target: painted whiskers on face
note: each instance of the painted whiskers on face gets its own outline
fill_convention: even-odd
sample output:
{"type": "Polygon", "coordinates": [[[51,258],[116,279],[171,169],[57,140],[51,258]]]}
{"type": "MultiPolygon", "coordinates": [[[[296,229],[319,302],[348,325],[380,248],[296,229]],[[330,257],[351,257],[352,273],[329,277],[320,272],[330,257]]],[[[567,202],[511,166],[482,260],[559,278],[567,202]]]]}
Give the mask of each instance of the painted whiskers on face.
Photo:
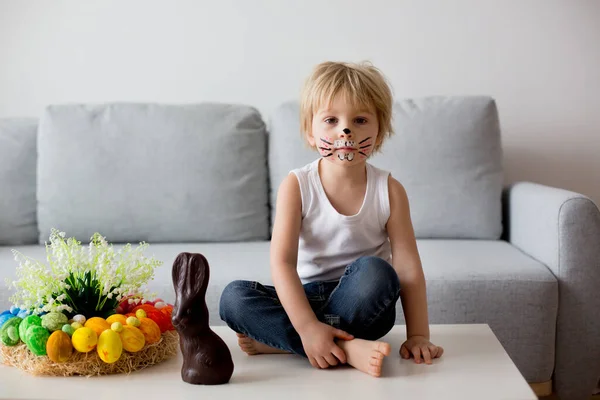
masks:
{"type": "Polygon", "coordinates": [[[360,159],[362,160],[367,158],[371,153],[373,148],[372,136],[358,142],[358,147],[355,140],[334,140],[330,137],[320,138],[321,144],[318,148],[322,157],[326,158],[332,156],[334,152],[338,151],[337,155],[339,160],[353,161],[356,153],[358,153],[360,159]]]}

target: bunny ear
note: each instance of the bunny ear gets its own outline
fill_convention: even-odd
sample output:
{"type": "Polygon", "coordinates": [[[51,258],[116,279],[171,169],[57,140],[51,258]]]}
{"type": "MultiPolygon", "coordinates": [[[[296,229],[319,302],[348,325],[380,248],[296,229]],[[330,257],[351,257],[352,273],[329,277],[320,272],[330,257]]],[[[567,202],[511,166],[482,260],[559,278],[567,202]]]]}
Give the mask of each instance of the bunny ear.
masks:
{"type": "Polygon", "coordinates": [[[203,294],[205,293],[207,288],[209,277],[209,267],[208,262],[205,257],[201,254],[197,253],[192,255],[189,261],[190,277],[194,282],[190,285],[194,293],[203,294]]]}
{"type": "Polygon", "coordinates": [[[173,264],[172,271],[172,277],[174,288],[176,292],[185,284],[186,276],[186,271],[188,262],[189,254],[184,252],[179,254],[176,258],[173,264]]]}

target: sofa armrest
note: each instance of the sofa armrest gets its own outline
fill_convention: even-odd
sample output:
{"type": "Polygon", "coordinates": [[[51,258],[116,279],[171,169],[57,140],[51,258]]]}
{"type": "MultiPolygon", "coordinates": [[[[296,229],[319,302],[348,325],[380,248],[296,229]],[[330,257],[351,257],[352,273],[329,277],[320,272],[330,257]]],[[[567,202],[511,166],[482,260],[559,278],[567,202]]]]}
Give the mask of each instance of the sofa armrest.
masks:
{"type": "Polygon", "coordinates": [[[519,182],[505,189],[504,196],[506,239],[520,250],[543,263],[552,271],[559,283],[559,304],[556,337],[556,354],[554,376],[554,389],[561,399],[589,399],[600,375],[600,211],[593,201],[577,193],[528,182],[519,182]]]}

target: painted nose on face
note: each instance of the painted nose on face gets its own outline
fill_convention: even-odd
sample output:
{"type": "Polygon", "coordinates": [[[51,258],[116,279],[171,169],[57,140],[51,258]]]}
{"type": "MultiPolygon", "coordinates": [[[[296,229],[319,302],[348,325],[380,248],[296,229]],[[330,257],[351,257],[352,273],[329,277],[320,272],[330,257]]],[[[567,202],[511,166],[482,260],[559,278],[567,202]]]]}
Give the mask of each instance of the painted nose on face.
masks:
{"type": "Polygon", "coordinates": [[[351,132],[351,130],[347,128],[343,129],[343,132],[346,134],[350,134],[351,132]]]}

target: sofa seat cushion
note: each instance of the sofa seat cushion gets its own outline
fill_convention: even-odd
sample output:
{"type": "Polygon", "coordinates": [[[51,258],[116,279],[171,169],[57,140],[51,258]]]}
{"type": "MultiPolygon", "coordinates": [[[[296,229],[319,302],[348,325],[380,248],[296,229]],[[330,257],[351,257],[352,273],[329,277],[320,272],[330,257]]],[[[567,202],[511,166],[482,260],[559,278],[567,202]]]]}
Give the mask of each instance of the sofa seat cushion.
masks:
{"type": "MultiPolygon", "coordinates": [[[[452,240],[419,240],[418,245],[427,282],[427,288],[430,324],[488,323],[528,382],[542,382],[551,379],[554,363],[555,328],[558,302],[558,283],[550,271],[542,264],[534,260],[506,242],[499,241],[452,240]]],[[[206,298],[212,325],[222,325],[218,312],[220,295],[227,284],[235,279],[256,280],[266,284],[272,284],[269,266],[269,241],[239,243],[212,243],[151,244],[146,254],[155,256],[165,264],[156,270],[155,279],[147,286],[160,297],[170,302],[174,301],[171,271],[173,261],[180,252],[197,252],[205,255],[211,265],[211,274],[206,298]]],[[[13,280],[16,263],[8,247],[0,247],[0,280],[9,275],[13,280]]],[[[45,252],[42,246],[23,246],[16,249],[37,260],[44,260],[45,252]]],[[[0,308],[8,307],[8,293],[0,290],[0,308]]],[[[405,324],[400,303],[398,303],[396,324],[405,324]]]]}
{"type": "MultiPolygon", "coordinates": [[[[430,324],[487,323],[528,382],[544,382],[551,379],[554,366],[555,335],[558,305],[558,281],[546,266],[528,256],[507,242],[500,241],[453,240],[419,240],[418,245],[427,282],[427,293],[430,324]]],[[[404,319],[398,310],[397,324],[404,324],[404,319]]]]}

